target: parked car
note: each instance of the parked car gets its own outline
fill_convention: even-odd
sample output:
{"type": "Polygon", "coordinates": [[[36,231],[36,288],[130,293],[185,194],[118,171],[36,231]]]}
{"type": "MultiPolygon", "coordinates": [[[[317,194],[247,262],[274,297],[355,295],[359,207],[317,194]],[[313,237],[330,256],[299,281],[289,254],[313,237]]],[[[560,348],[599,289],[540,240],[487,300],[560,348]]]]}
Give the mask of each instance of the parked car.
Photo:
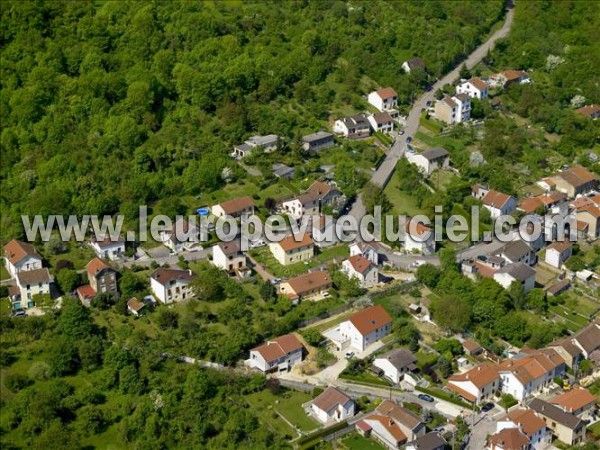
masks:
{"type": "Polygon", "coordinates": [[[407,144],[411,142],[412,141],[412,137],[410,136],[409,135],[406,139],[406,142],[407,144]]]}
{"type": "Polygon", "coordinates": [[[419,394],[418,397],[421,400],[428,402],[434,402],[434,398],[431,396],[427,394],[419,394]]]}
{"type": "Polygon", "coordinates": [[[489,402],[489,403],[484,404],[481,408],[482,413],[483,412],[487,412],[491,410],[495,407],[494,403],[489,402]]]}
{"type": "Polygon", "coordinates": [[[279,283],[283,280],[280,278],[273,278],[275,279],[271,279],[271,285],[272,283],[274,285],[279,283]]]}
{"type": "Polygon", "coordinates": [[[348,359],[352,358],[353,356],[354,358],[355,353],[351,351],[347,351],[345,354],[345,358],[348,359]]]}
{"type": "Polygon", "coordinates": [[[26,316],[27,315],[25,311],[26,310],[20,309],[16,309],[18,310],[14,310],[11,314],[12,317],[26,316]]]}

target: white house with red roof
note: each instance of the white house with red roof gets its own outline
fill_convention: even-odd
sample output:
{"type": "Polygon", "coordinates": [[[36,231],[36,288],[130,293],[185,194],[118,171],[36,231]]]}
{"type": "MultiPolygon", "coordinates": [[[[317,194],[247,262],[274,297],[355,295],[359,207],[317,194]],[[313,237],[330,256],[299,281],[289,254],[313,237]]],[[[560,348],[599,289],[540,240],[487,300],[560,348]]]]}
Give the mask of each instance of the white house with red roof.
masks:
{"type": "Polygon", "coordinates": [[[362,242],[354,242],[349,245],[350,256],[360,255],[369,260],[372,264],[377,265],[379,264],[379,254],[376,248],[372,245],[368,243],[362,242]]]}
{"type": "Polygon", "coordinates": [[[250,356],[246,364],[263,372],[284,371],[289,370],[296,364],[302,361],[304,348],[302,344],[294,334],[288,334],[268,341],[261,345],[250,350],[250,356]]]}
{"type": "Polygon", "coordinates": [[[320,423],[327,425],[334,423],[340,422],[354,416],[356,409],[356,405],[352,398],[334,387],[329,387],[310,403],[310,412],[320,423]]]}
{"type": "Polygon", "coordinates": [[[520,409],[516,409],[511,411],[503,418],[497,421],[496,426],[496,431],[499,432],[506,429],[517,429],[525,435],[529,444],[529,449],[534,450],[541,450],[546,448],[551,444],[552,434],[546,426],[544,420],[537,416],[535,412],[531,410],[520,409]]]}
{"type": "Polygon", "coordinates": [[[41,257],[33,245],[16,240],[12,240],[4,246],[4,258],[6,263],[6,267],[11,277],[16,277],[18,272],[22,271],[33,270],[42,268],[42,259],[41,257]]]}
{"type": "Polygon", "coordinates": [[[360,255],[351,256],[342,262],[342,271],[350,278],[356,278],[359,282],[361,287],[368,288],[375,286],[378,282],[379,273],[378,272],[378,268],[367,259],[360,255]]]}
{"type": "Polygon", "coordinates": [[[491,189],[481,198],[484,208],[488,209],[493,220],[503,215],[507,215],[513,212],[517,206],[517,199],[509,195],[491,189]]]}
{"type": "Polygon", "coordinates": [[[382,88],[376,91],[369,93],[367,99],[369,103],[380,111],[380,112],[392,110],[396,109],[398,105],[398,96],[394,89],[390,87],[382,88]]]}
{"type": "Polygon", "coordinates": [[[391,333],[392,318],[381,305],[366,308],[352,315],[347,321],[343,322],[331,329],[324,332],[324,336],[331,340],[340,350],[350,347],[362,352],[370,345],[383,338],[391,333]]]}
{"type": "Polygon", "coordinates": [[[476,98],[480,100],[487,98],[488,94],[488,86],[484,81],[477,77],[468,80],[463,82],[457,86],[456,90],[457,94],[466,94],[472,98],[476,98]]]}
{"type": "Polygon", "coordinates": [[[182,270],[176,269],[158,268],[150,276],[152,294],[162,303],[167,304],[175,303],[193,297],[193,292],[190,284],[194,277],[191,270],[182,270]]]}
{"type": "Polygon", "coordinates": [[[494,396],[500,390],[500,377],[496,368],[494,365],[485,363],[478,366],[464,373],[452,375],[448,380],[447,388],[466,400],[473,403],[478,404],[494,396]]]}
{"type": "Polygon", "coordinates": [[[406,251],[410,253],[420,253],[424,255],[429,255],[435,252],[436,245],[434,232],[429,227],[422,223],[412,219],[408,219],[405,224],[404,229],[405,232],[403,246],[406,251]]]}

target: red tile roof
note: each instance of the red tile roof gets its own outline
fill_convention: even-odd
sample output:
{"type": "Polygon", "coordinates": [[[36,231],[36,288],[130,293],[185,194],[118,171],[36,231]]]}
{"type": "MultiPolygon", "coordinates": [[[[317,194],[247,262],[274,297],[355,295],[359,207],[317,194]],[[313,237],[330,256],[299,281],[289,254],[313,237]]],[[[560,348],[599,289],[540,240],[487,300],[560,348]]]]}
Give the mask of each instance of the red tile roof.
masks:
{"type": "Polygon", "coordinates": [[[353,255],[355,256],[350,256],[347,260],[356,272],[363,274],[370,269],[372,264],[369,260],[360,255],[353,255]]]}
{"type": "Polygon", "coordinates": [[[303,346],[294,334],[287,334],[271,340],[251,350],[258,353],[268,362],[276,360],[290,353],[303,348],[303,346]]]}
{"type": "Polygon", "coordinates": [[[381,305],[377,305],[366,308],[352,315],[349,320],[359,332],[361,335],[365,336],[378,329],[392,322],[392,318],[381,305]]]}
{"type": "Polygon", "coordinates": [[[319,271],[317,270],[288,280],[284,282],[288,284],[298,296],[316,289],[326,289],[332,285],[332,279],[326,271],[319,271]]]}
{"type": "MultiPolygon", "coordinates": [[[[461,382],[468,381],[472,383],[480,389],[490,384],[499,379],[498,371],[495,366],[487,363],[484,363],[464,373],[452,375],[448,380],[449,382],[454,381],[461,382]]],[[[450,383],[449,388],[454,388],[450,383]]]]}
{"type": "Polygon", "coordinates": [[[500,208],[506,204],[510,200],[511,196],[494,190],[490,190],[482,199],[482,201],[485,205],[490,206],[496,208],[500,208]]]}
{"type": "Polygon", "coordinates": [[[223,202],[219,204],[220,206],[227,215],[232,215],[238,213],[247,209],[255,206],[251,197],[246,196],[239,198],[233,199],[223,202]]]}
{"type": "Polygon", "coordinates": [[[86,266],[87,273],[92,276],[96,276],[98,273],[104,269],[109,268],[110,270],[110,266],[104,262],[104,261],[99,258],[95,257],[97,258],[92,259],[86,266]]]}
{"type": "Polygon", "coordinates": [[[313,245],[313,241],[309,233],[306,233],[301,236],[293,235],[287,236],[280,241],[279,240],[279,244],[285,252],[288,252],[299,248],[311,246],[313,245]]]}
{"type": "Polygon", "coordinates": [[[33,256],[41,259],[41,258],[33,245],[20,241],[16,240],[12,240],[4,246],[5,257],[14,265],[18,264],[21,261],[27,256],[33,256]]]}
{"type": "Polygon", "coordinates": [[[540,418],[531,410],[517,409],[510,412],[507,417],[513,422],[520,425],[521,429],[526,435],[530,437],[545,427],[545,422],[540,418]]]}
{"type": "Polygon", "coordinates": [[[380,98],[384,100],[390,98],[397,97],[397,94],[393,88],[389,87],[385,88],[382,88],[378,90],[377,91],[377,95],[378,94],[380,98]]]}
{"type": "Polygon", "coordinates": [[[504,450],[523,450],[529,448],[530,441],[528,437],[523,434],[518,428],[506,428],[491,436],[490,443],[491,448],[501,448],[504,450]]]}
{"type": "Polygon", "coordinates": [[[87,299],[92,298],[96,295],[96,293],[92,286],[88,284],[80,287],[76,290],[79,297],[83,299],[87,299]]]}
{"type": "Polygon", "coordinates": [[[157,268],[151,275],[151,277],[163,285],[165,285],[169,282],[175,280],[189,280],[193,278],[191,270],[168,269],[166,268],[157,268]]]}
{"type": "Polygon", "coordinates": [[[575,388],[570,391],[564,393],[549,401],[551,403],[559,406],[568,412],[573,412],[595,403],[599,400],[587,390],[583,388],[575,388]]]}
{"type": "Polygon", "coordinates": [[[313,405],[322,410],[328,412],[339,405],[345,406],[352,399],[342,392],[337,389],[333,387],[329,387],[311,402],[313,405]]]}

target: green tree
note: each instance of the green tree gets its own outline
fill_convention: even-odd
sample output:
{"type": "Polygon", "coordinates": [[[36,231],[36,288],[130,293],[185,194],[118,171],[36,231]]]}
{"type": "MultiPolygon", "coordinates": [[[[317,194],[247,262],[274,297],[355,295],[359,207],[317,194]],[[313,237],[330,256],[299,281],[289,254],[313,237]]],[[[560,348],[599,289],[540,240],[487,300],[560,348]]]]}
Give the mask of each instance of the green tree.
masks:
{"type": "Polygon", "coordinates": [[[69,269],[63,269],[57,273],[56,278],[59,285],[62,291],[67,294],[73,292],[77,287],[81,285],[81,278],[79,274],[75,270],[69,269]]]}
{"type": "Polygon", "coordinates": [[[440,278],[441,274],[439,269],[435,266],[431,264],[427,263],[422,265],[417,268],[416,275],[417,280],[432,289],[436,287],[440,278]]]}

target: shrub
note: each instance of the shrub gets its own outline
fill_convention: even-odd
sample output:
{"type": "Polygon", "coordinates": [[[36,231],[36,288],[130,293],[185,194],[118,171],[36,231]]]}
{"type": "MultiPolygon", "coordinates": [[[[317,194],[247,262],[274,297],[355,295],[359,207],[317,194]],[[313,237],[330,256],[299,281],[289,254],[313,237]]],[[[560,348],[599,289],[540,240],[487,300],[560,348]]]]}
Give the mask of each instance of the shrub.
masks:
{"type": "Polygon", "coordinates": [[[4,383],[7,388],[14,392],[16,392],[27,387],[33,383],[27,376],[19,374],[12,374],[5,377],[4,383]]]}

